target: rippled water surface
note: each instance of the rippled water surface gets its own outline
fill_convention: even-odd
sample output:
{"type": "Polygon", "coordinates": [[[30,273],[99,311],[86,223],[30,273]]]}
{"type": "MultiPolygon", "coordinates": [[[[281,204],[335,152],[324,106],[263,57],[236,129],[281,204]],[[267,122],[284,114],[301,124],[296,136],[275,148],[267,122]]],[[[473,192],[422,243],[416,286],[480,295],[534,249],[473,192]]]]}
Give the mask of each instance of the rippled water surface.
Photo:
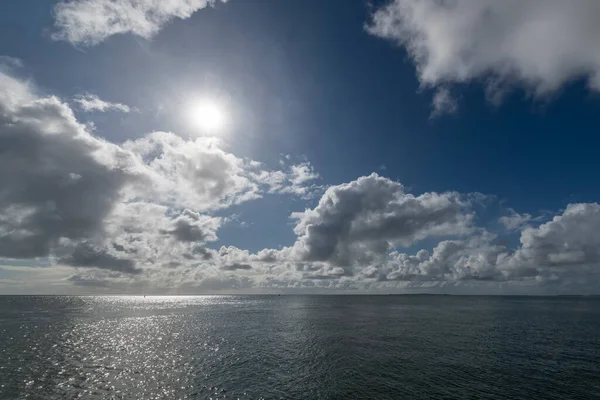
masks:
{"type": "Polygon", "coordinates": [[[600,299],[587,298],[452,297],[448,296],[298,296],[120,297],[0,296],[0,399],[65,399],[76,398],[103,399],[237,399],[478,399],[539,399],[600,398],[600,299]]]}

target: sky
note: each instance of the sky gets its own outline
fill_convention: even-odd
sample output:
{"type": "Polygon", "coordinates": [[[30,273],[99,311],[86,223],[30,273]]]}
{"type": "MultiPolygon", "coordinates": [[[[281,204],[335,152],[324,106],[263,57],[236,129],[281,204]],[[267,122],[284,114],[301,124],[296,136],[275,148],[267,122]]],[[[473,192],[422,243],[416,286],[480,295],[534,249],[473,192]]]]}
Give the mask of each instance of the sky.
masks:
{"type": "Polygon", "coordinates": [[[438,293],[459,294],[600,294],[600,185],[596,184],[600,164],[597,113],[600,108],[600,5],[596,0],[397,0],[377,1],[355,0],[41,0],[0,3],[0,294],[438,293]]]}

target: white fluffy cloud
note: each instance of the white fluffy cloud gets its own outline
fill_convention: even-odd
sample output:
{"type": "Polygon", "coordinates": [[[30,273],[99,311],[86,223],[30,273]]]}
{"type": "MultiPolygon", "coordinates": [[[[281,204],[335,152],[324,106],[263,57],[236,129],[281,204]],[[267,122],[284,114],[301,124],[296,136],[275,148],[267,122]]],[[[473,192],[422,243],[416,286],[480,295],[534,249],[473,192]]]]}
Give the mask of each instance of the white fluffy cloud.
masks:
{"type": "Polygon", "coordinates": [[[98,112],[115,111],[127,113],[132,112],[132,108],[125,104],[105,101],[101,99],[96,95],[90,94],[89,93],[75,96],[73,100],[81,110],[87,112],[100,111],[98,112]]]}
{"type": "Polygon", "coordinates": [[[174,19],[187,19],[195,12],[208,6],[213,5],[220,0],[62,0],[54,7],[55,31],[52,36],[53,39],[67,41],[75,45],[96,45],[112,35],[130,33],[146,38],[150,38],[159,32],[163,26],[174,19]]]}
{"type": "MultiPolygon", "coordinates": [[[[296,182],[295,166],[291,166],[288,170],[265,170],[262,164],[253,160],[240,158],[223,150],[223,145],[218,139],[204,137],[188,140],[169,132],[154,132],[139,139],[125,142],[122,147],[135,155],[153,181],[153,185],[137,189],[145,191],[145,196],[161,201],[196,210],[208,210],[226,207],[261,197],[263,193],[282,193],[302,196],[314,189],[311,179],[318,179],[318,174],[300,182],[296,182]]],[[[302,163],[297,168],[305,168],[307,163],[302,163]]]]}
{"type": "Polygon", "coordinates": [[[525,264],[542,268],[567,267],[572,270],[578,266],[599,266],[600,260],[600,237],[598,233],[600,229],[600,205],[596,203],[582,203],[578,204],[570,204],[563,213],[537,228],[527,227],[521,232],[521,248],[516,252],[514,263],[518,265],[525,264]]]}
{"type": "Polygon", "coordinates": [[[426,250],[420,250],[414,255],[397,252],[391,253],[388,262],[381,268],[369,271],[371,275],[379,280],[422,281],[454,281],[477,280],[505,280],[503,272],[499,265],[499,261],[510,254],[509,250],[502,246],[492,244],[487,234],[480,237],[476,237],[469,240],[449,240],[440,242],[433,250],[431,254],[426,250]]]}
{"type": "MultiPolygon", "coordinates": [[[[525,226],[520,234],[520,247],[513,249],[497,242],[497,236],[481,229],[464,239],[444,240],[438,243],[431,252],[424,249],[418,251],[413,255],[396,250],[386,253],[384,257],[372,258],[361,264],[360,268],[344,280],[338,279],[345,274],[336,273],[330,262],[325,265],[314,263],[308,267],[288,266],[288,271],[278,270],[273,280],[291,285],[304,279],[326,279],[335,281],[332,286],[346,285],[350,282],[365,284],[369,281],[385,284],[391,281],[424,283],[429,282],[494,282],[533,283],[537,285],[554,285],[554,291],[566,287],[597,291],[597,280],[600,276],[600,241],[596,233],[600,227],[600,205],[595,203],[570,204],[561,215],[555,216],[552,220],[537,227],[525,226]],[[308,269],[316,274],[293,274],[294,270],[306,271],[308,269]]],[[[365,247],[355,246],[356,251],[365,251],[365,247]]]]}
{"type": "Polygon", "coordinates": [[[490,100],[499,101],[506,90],[518,85],[536,96],[544,96],[557,90],[566,83],[577,78],[585,78],[591,90],[600,91],[600,26],[597,22],[600,17],[600,2],[593,0],[499,0],[393,0],[375,11],[367,29],[370,33],[395,42],[405,48],[416,65],[419,79],[424,87],[443,88],[436,96],[437,101],[444,92],[445,85],[479,80],[485,83],[490,100]]]}
{"type": "Polygon", "coordinates": [[[468,211],[469,202],[457,193],[427,193],[417,196],[405,193],[403,186],[396,182],[373,174],[349,183],[331,187],[324,194],[316,208],[292,215],[298,222],[294,230],[299,237],[293,248],[293,252],[300,261],[326,261],[338,266],[347,266],[357,263],[363,264],[372,258],[386,253],[390,248],[398,246],[408,246],[415,242],[429,237],[454,236],[461,236],[472,232],[472,213],[468,211]]]}
{"type": "MultiPolygon", "coordinates": [[[[526,287],[555,292],[584,290],[590,292],[597,291],[596,283],[600,275],[600,242],[596,233],[600,227],[600,205],[593,203],[570,204],[565,211],[548,222],[534,227],[541,219],[512,211],[504,221],[508,230],[520,232],[520,246],[511,248],[495,234],[474,226],[470,197],[453,193],[428,193],[418,196],[405,193],[400,184],[372,174],[347,184],[331,187],[326,191],[316,208],[293,215],[298,221],[295,231],[298,237],[294,246],[279,251],[271,250],[270,257],[263,262],[264,276],[262,286],[271,288],[336,290],[345,289],[378,289],[410,286],[424,288],[434,285],[468,285],[475,282],[479,285],[498,285],[512,284],[514,291],[526,287]],[[438,237],[442,239],[430,250],[422,249],[412,253],[405,252],[405,248],[438,237]]],[[[250,254],[245,260],[253,260],[250,254]]]]}
{"type": "Polygon", "coordinates": [[[194,140],[186,140],[172,133],[162,132],[154,132],[142,138],[124,143],[122,147],[139,157],[140,162],[144,164],[154,183],[152,187],[145,187],[146,196],[166,202],[173,203],[196,210],[203,210],[224,207],[260,197],[260,188],[255,175],[262,173],[268,175],[269,171],[260,170],[253,161],[241,159],[221,149],[219,142],[213,138],[198,138],[194,140]]]}

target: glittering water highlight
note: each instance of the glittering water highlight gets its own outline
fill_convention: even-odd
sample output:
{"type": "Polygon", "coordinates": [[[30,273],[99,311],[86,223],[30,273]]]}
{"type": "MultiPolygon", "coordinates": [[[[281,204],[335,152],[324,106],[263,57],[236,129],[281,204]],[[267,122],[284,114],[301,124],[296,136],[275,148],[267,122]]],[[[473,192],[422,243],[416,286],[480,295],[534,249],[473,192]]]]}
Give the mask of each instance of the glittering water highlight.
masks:
{"type": "Polygon", "coordinates": [[[226,296],[154,297],[0,296],[0,399],[167,399],[178,398],[201,399],[429,399],[433,398],[542,399],[600,398],[600,300],[593,298],[456,297],[446,296],[226,296]]]}

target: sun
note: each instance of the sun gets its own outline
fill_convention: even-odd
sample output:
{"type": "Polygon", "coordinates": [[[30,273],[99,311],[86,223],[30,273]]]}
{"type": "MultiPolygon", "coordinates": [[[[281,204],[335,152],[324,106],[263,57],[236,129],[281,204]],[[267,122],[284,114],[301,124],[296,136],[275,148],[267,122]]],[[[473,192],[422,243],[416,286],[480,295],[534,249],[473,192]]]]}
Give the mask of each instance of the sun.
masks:
{"type": "Polygon", "coordinates": [[[194,126],[202,130],[203,133],[212,134],[216,134],[220,132],[225,128],[226,122],[226,115],[222,107],[214,101],[207,100],[203,100],[193,104],[189,110],[189,116],[191,121],[194,126]]]}

